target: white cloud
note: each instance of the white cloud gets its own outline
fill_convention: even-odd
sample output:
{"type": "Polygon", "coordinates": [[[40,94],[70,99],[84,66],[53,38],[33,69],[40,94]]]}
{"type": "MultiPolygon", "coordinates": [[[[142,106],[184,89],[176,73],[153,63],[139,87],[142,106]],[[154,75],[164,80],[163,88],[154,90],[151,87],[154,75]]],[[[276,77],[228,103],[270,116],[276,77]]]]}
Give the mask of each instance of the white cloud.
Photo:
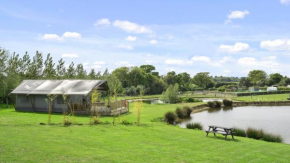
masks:
{"type": "Polygon", "coordinates": [[[96,65],[103,65],[107,63],[103,61],[102,61],[98,61],[93,63],[96,65]]]}
{"type": "Polygon", "coordinates": [[[127,41],[136,41],[137,39],[137,37],[133,36],[128,36],[124,39],[127,41]]]}
{"type": "Polygon", "coordinates": [[[286,5],[290,4],[290,0],[280,0],[280,3],[286,5]]]}
{"type": "Polygon", "coordinates": [[[129,33],[151,33],[152,31],[146,27],[144,26],[139,25],[135,23],[127,21],[123,21],[117,20],[115,21],[114,21],[113,25],[118,28],[120,28],[125,31],[129,33]]]}
{"type": "Polygon", "coordinates": [[[229,18],[225,21],[226,25],[227,23],[231,23],[231,20],[234,19],[243,19],[246,15],[250,14],[250,12],[246,10],[244,11],[233,11],[226,17],[229,18]]]}
{"type": "Polygon", "coordinates": [[[157,41],[156,40],[152,40],[148,42],[151,44],[157,44],[157,41]]]}
{"type": "Polygon", "coordinates": [[[63,35],[64,38],[81,38],[81,34],[76,32],[65,32],[63,35]]]}
{"type": "Polygon", "coordinates": [[[274,40],[270,41],[272,40],[263,41],[260,43],[260,47],[267,50],[271,51],[286,50],[290,50],[290,40],[284,39],[275,39],[277,40],[274,40]]]}
{"type": "Polygon", "coordinates": [[[241,65],[248,66],[253,66],[266,67],[270,67],[268,66],[272,67],[280,65],[279,64],[276,60],[276,56],[272,56],[268,57],[261,58],[261,59],[259,62],[256,58],[252,57],[245,57],[238,59],[237,63],[241,65]]]}
{"type": "Polygon", "coordinates": [[[208,63],[212,61],[211,60],[209,57],[205,56],[193,56],[191,59],[191,61],[195,61],[208,62],[208,63]]]}
{"type": "Polygon", "coordinates": [[[56,34],[44,34],[42,37],[42,39],[49,40],[56,40],[60,41],[64,39],[56,34]]]}
{"type": "Polygon", "coordinates": [[[81,38],[81,34],[76,32],[65,32],[62,36],[62,37],[56,34],[44,34],[42,37],[42,39],[47,40],[51,40],[62,41],[66,38],[81,38]]]}
{"type": "Polygon", "coordinates": [[[238,59],[238,63],[242,65],[255,65],[257,62],[256,58],[250,57],[245,57],[238,59]]]}
{"type": "Polygon", "coordinates": [[[223,44],[219,46],[220,50],[230,53],[235,53],[239,52],[248,51],[250,48],[249,44],[238,42],[233,45],[225,45],[223,44]]]}
{"type": "Polygon", "coordinates": [[[80,57],[76,54],[62,54],[62,57],[65,58],[77,58],[80,57]]]}
{"type": "Polygon", "coordinates": [[[120,44],[118,47],[123,49],[132,50],[135,48],[131,45],[120,44]]]}
{"type": "Polygon", "coordinates": [[[166,61],[165,59],[165,64],[175,65],[179,65],[184,64],[184,61],[183,60],[173,59],[167,59],[166,61]]]}
{"type": "Polygon", "coordinates": [[[109,19],[105,18],[103,19],[101,19],[97,21],[94,25],[95,26],[110,26],[111,22],[110,23],[109,19]]]}

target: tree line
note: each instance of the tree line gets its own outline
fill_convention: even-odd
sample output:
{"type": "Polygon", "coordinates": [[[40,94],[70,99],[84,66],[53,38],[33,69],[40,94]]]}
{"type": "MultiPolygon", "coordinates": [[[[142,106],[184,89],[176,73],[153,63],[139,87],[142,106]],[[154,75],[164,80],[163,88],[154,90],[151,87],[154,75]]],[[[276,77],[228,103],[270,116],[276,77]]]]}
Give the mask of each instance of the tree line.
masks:
{"type": "Polygon", "coordinates": [[[177,73],[173,71],[168,72],[166,75],[160,75],[153,65],[145,65],[130,67],[122,67],[116,68],[111,74],[107,69],[103,72],[91,69],[88,73],[82,64],[75,65],[72,61],[67,68],[65,62],[62,58],[56,62],[55,62],[50,54],[44,55],[37,51],[35,55],[31,55],[26,52],[21,58],[19,54],[12,53],[0,47],[0,98],[2,99],[6,98],[11,91],[19,85],[22,80],[27,79],[76,79],[107,80],[111,91],[111,95],[117,94],[130,95],[137,95],[141,92],[144,94],[160,94],[166,90],[171,85],[178,84],[179,91],[189,91],[207,89],[225,87],[231,85],[243,87],[248,87],[254,85],[272,85],[276,84],[285,85],[290,84],[290,79],[287,77],[277,73],[268,75],[263,70],[254,70],[249,73],[248,77],[244,77],[240,78],[236,77],[210,76],[210,72],[201,72],[192,77],[187,72],[177,73]]]}

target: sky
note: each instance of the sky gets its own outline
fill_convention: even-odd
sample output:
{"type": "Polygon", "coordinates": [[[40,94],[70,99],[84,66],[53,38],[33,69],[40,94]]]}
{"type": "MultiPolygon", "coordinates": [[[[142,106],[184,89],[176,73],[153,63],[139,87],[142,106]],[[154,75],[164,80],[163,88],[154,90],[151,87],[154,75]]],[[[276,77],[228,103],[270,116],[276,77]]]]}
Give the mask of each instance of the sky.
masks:
{"type": "Polygon", "coordinates": [[[290,76],[290,0],[237,0],[233,1],[225,0],[206,0],[200,1],[184,0],[180,1],[174,0],[126,0],[118,1],[108,0],[104,1],[88,0],[83,1],[69,0],[39,0],[21,1],[10,0],[1,2],[0,9],[0,47],[23,56],[27,50],[31,57],[35,55],[36,51],[43,53],[44,59],[49,52],[56,63],[59,59],[63,58],[68,66],[72,62],[79,64],[83,64],[87,71],[94,69],[98,71],[103,71],[107,68],[111,73],[116,67],[127,66],[138,66],[152,63],[161,74],[166,74],[169,70],[177,73],[186,72],[193,76],[199,72],[208,72],[214,76],[247,76],[248,72],[254,69],[264,70],[269,74],[278,72],[284,75],[290,76]]]}

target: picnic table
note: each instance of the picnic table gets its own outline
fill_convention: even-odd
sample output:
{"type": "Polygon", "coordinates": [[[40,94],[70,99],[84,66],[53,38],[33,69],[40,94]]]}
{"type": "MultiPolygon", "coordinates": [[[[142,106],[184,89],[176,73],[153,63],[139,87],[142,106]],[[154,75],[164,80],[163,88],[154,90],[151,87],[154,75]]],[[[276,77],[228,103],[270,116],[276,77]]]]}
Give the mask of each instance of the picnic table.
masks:
{"type": "Polygon", "coordinates": [[[234,129],[232,128],[223,127],[219,126],[215,126],[211,125],[210,127],[209,125],[209,129],[205,131],[207,135],[206,135],[207,137],[209,133],[213,133],[215,137],[216,135],[216,133],[223,134],[221,135],[225,136],[225,140],[229,134],[230,135],[232,136],[232,139],[234,139],[234,132],[232,130],[234,129]]]}

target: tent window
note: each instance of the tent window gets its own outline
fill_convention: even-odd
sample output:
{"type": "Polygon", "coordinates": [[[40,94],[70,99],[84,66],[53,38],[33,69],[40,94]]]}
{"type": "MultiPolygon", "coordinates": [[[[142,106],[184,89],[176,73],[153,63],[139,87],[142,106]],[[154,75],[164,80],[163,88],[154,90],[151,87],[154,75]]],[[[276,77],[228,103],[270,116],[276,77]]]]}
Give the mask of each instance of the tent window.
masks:
{"type": "Polygon", "coordinates": [[[57,104],[64,104],[64,101],[62,96],[58,96],[57,99],[57,104]]]}

